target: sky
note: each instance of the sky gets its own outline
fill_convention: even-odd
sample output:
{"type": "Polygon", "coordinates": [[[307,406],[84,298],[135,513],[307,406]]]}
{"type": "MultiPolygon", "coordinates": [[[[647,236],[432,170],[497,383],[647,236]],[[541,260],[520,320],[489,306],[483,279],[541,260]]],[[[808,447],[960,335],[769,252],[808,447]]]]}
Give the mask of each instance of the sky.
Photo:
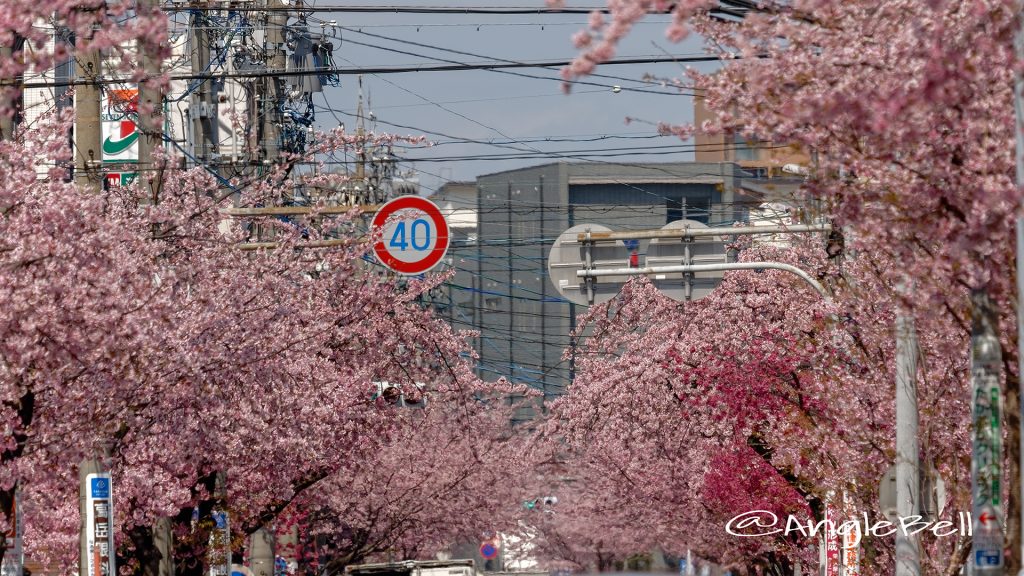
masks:
{"type": "MultiPolygon", "coordinates": [[[[519,167],[582,159],[579,151],[601,149],[599,161],[660,162],[693,160],[692,152],[678,137],[658,137],[655,122],[685,123],[692,120],[693,98],[676,89],[643,82],[645,73],[659,77],[681,77],[684,64],[603,65],[595,72],[619,78],[591,77],[582,79],[599,85],[576,85],[568,95],[563,92],[558,69],[515,68],[512,74],[483,70],[364,75],[365,114],[373,113],[374,122],[366,121],[375,131],[404,135],[424,135],[436,145],[428,149],[400,150],[400,171],[415,169],[427,194],[446,181],[473,181],[477,176],[519,167]],[[493,158],[525,155],[533,157],[522,159],[493,158]],[[626,117],[639,119],[627,124],[626,117]]],[[[335,65],[342,68],[484,62],[489,60],[538,61],[569,60],[577,54],[570,37],[586,25],[586,14],[477,15],[473,14],[319,13],[309,19],[311,33],[321,29],[321,21],[337,21],[321,30],[333,37],[335,65]],[[475,56],[446,52],[437,48],[471,53],[475,56]]],[[[617,58],[702,56],[699,37],[674,45],[663,37],[668,17],[658,15],[638,25],[619,51],[617,58]]],[[[315,97],[318,128],[329,129],[343,122],[349,132],[354,131],[359,90],[357,76],[341,76],[339,87],[327,87],[315,97]]],[[[491,7],[505,6],[545,8],[541,0],[509,2],[425,1],[406,1],[398,6],[491,7]]],[[[334,6],[337,0],[306,0],[311,6],[334,6]]],[[[567,3],[566,8],[593,8],[600,3],[567,3]]],[[[711,71],[711,64],[695,64],[698,70],[711,71]]]]}

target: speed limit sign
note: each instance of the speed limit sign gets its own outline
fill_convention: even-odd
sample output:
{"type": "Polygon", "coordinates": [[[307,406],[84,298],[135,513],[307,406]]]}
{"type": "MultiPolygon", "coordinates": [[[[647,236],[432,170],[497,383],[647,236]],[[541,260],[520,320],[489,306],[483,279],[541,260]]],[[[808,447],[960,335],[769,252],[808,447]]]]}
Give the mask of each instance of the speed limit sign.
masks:
{"type": "Polygon", "coordinates": [[[385,266],[401,274],[414,275],[426,272],[439,263],[445,255],[450,243],[448,224],[436,205],[422,197],[409,195],[396,198],[383,205],[377,212],[372,223],[374,230],[381,229],[381,236],[374,246],[374,250],[380,262],[385,266]]]}

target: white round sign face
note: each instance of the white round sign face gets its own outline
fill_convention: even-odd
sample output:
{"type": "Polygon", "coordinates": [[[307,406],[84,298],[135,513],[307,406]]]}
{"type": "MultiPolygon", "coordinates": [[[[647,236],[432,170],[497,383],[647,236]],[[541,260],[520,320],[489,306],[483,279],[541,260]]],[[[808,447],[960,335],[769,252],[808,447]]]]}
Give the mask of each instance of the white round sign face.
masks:
{"type": "Polygon", "coordinates": [[[388,202],[377,211],[372,223],[374,229],[381,229],[381,236],[374,246],[374,252],[383,265],[401,274],[410,275],[422,274],[433,268],[442,260],[450,244],[449,229],[446,221],[437,206],[428,200],[417,196],[402,196],[388,202]]]}

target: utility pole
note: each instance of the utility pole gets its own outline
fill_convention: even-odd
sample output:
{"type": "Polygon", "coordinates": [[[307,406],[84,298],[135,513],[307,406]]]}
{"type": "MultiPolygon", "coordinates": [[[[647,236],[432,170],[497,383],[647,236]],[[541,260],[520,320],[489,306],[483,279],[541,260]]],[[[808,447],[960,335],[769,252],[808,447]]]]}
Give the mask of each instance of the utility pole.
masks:
{"type": "MultiPolygon", "coordinates": [[[[189,110],[189,115],[192,126],[192,146],[195,163],[208,164],[211,156],[215,151],[212,139],[214,123],[210,81],[208,77],[194,80],[199,83],[194,93],[189,110]]],[[[202,20],[204,12],[198,10],[194,13],[189,30],[190,40],[191,68],[193,75],[209,75],[210,55],[208,40],[210,33],[202,20]]],[[[192,7],[199,7],[201,3],[193,2],[192,7]]]]}
{"type": "Polygon", "coordinates": [[[972,496],[973,542],[971,560],[974,576],[1002,576],[1004,572],[1004,547],[1002,494],[1001,405],[1000,374],[1001,352],[997,328],[997,315],[986,290],[974,290],[971,295],[972,322],[970,375],[972,386],[972,435],[973,439],[972,460],[972,496]]]}
{"type": "MultiPolygon", "coordinates": [[[[13,82],[6,93],[0,92],[0,98],[11,97],[7,103],[10,116],[6,114],[0,114],[0,140],[11,139],[15,130],[22,120],[24,103],[24,91],[23,87],[24,73],[20,72],[13,78],[13,82]]],[[[22,57],[26,40],[24,36],[14,33],[10,44],[0,45],[0,61],[12,61],[22,57]]],[[[60,64],[57,68],[59,78],[60,64]]],[[[56,99],[60,102],[60,96],[56,99]]],[[[61,29],[57,26],[56,30],[61,29]]]]}
{"type": "MultiPolygon", "coordinates": [[[[547,367],[547,343],[548,335],[546,323],[547,311],[547,282],[543,280],[546,271],[543,264],[547,247],[544,240],[546,238],[545,215],[546,210],[544,197],[545,189],[545,177],[541,173],[537,189],[538,195],[538,203],[540,207],[539,216],[539,235],[541,240],[538,244],[539,253],[537,263],[538,267],[537,276],[542,279],[540,283],[540,332],[542,341],[540,349],[542,367],[547,367]]],[[[547,402],[549,390],[549,379],[553,376],[546,373],[542,376],[543,394],[541,404],[543,410],[547,402]]]]}
{"type": "MultiPolygon", "coordinates": [[[[10,109],[10,117],[7,113],[0,114],[0,140],[11,139],[15,125],[15,115],[17,112],[16,104],[20,97],[21,88],[16,84],[7,94],[0,94],[1,97],[11,96],[9,103],[10,109]]],[[[14,45],[0,45],[0,61],[12,61],[15,53],[14,45]]],[[[18,43],[16,38],[14,43],[18,43]]]]}
{"type": "MultiPolygon", "coordinates": [[[[140,133],[137,178],[144,199],[154,205],[159,205],[163,174],[163,157],[158,163],[154,161],[154,151],[162,147],[164,94],[160,86],[161,59],[156,55],[157,45],[146,39],[139,39],[138,44],[139,59],[145,77],[140,81],[135,122],[140,133]]],[[[160,556],[157,567],[158,576],[174,576],[173,553],[173,538],[170,518],[159,518],[152,527],[153,546],[160,556]]],[[[137,13],[139,18],[150,18],[157,11],[157,0],[137,0],[137,13]]],[[[154,233],[160,226],[154,223],[154,233]]]]}
{"type": "Polygon", "coordinates": [[[250,539],[250,563],[254,576],[274,576],[275,550],[276,539],[272,530],[262,527],[253,534],[250,539]]]}
{"type": "Polygon", "coordinates": [[[359,203],[372,203],[376,202],[376,198],[371,196],[369,188],[366,181],[366,148],[364,118],[362,83],[362,75],[358,75],[358,82],[357,125],[356,132],[358,149],[356,155],[356,163],[355,167],[357,192],[360,196],[359,203]]]}
{"type": "Polygon", "coordinates": [[[101,76],[101,61],[99,51],[91,48],[77,55],[77,80],[84,80],[83,84],[78,86],[75,95],[75,182],[80,186],[98,193],[101,188],[101,177],[100,170],[102,159],[100,113],[100,91],[98,81],[101,76]]]}
{"type": "MultiPolygon", "coordinates": [[[[162,146],[163,122],[163,94],[160,88],[158,77],[160,73],[161,61],[155,53],[157,47],[146,39],[139,39],[138,44],[140,63],[144,73],[144,77],[139,86],[139,99],[136,118],[137,127],[141,134],[139,141],[138,179],[145,198],[154,205],[159,203],[159,194],[162,178],[162,170],[154,163],[153,152],[162,146]]],[[[137,0],[137,12],[139,18],[148,18],[157,10],[157,0],[137,0]]]]}
{"type": "MultiPolygon", "coordinates": [[[[263,158],[272,164],[278,161],[280,154],[282,115],[280,109],[284,100],[284,79],[276,76],[269,76],[267,80],[269,84],[269,91],[263,95],[261,114],[263,129],[263,137],[262,146],[264,150],[263,158]]],[[[267,66],[270,72],[284,72],[286,65],[284,30],[292,13],[288,8],[289,4],[281,0],[267,0],[267,7],[270,14],[265,34],[268,55],[267,66]]]]}
{"type": "MultiPolygon", "coordinates": [[[[917,348],[916,334],[913,318],[902,313],[897,315],[895,324],[896,340],[896,451],[897,509],[899,517],[904,518],[919,514],[920,504],[919,486],[920,480],[918,433],[918,407],[916,394],[917,348]]],[[[920,576],[920,565],[918,538],[916,534],[909,534],[904,531],[896,531],[896,576],[920,576]]]]}

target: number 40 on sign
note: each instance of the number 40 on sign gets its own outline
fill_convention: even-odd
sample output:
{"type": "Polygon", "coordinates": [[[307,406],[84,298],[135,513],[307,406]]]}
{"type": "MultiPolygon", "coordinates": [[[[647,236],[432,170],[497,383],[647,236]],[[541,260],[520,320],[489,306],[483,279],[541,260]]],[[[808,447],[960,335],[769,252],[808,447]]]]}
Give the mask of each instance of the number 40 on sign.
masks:
{"type": "Polygon", "coordinates": [[[440,262],[446,253],[450,242],[448,224],[436,205],[426,199],[416,196],[402,196],[389,201],[379,209],[372,222],[373,227],[381,232],[378,240],[374,246],[374,252],[383,265],[401,274],[410,275],[422,274],[430,270],[440,262]]]}

